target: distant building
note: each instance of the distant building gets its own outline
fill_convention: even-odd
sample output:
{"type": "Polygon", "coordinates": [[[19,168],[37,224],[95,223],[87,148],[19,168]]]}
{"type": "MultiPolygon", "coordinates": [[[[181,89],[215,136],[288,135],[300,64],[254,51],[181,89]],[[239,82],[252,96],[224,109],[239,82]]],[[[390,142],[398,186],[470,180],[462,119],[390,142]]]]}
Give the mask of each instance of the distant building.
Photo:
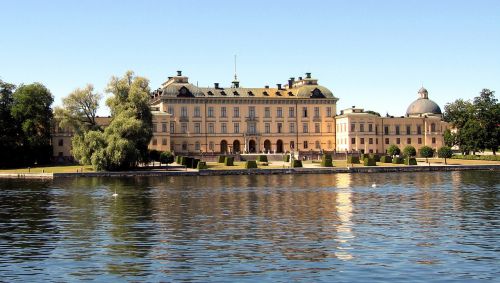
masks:
{"type": "Polygon", "coordinates": [[[428,98],[428,91],[422,87],[418,93],[418,99],[411,103],[407,110],[406,116],[398,117],[380,117],[374,114],[364,112],[363,109],[354,107],[341,111],[340,115],[336,117],[336,150],[341,152],[348,151],[358,151],[366,153],[384,153],[390,145],[394,144],[402,149],[407,145],[413,145],[417,150],[423,146],[429,146],[433,148],[438,148],[444,145],[443,134],[447,127],[447,123],[442,120],[442,113],[440,107],[433,101],[428,98]]]}

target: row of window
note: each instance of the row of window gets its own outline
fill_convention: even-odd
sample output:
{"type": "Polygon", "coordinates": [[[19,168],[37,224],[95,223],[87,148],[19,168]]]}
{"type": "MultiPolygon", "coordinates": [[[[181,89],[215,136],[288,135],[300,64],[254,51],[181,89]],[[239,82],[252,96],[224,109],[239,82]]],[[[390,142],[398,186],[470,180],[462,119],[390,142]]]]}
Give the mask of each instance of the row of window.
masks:
{"type": "MultiPolygon", "coordinates": [[[[374,140],[376,145],[377,143],[378,145],[378,138],[372,139],[374,138],[369,138],[367,139],[363,138],[359,138],[359,144],[364,145],[367,140],[368,142],[368,144],[374,144],[374,140]]],[[[407,138],[405,143],[409,145],[412,144],[412,138],[407,138]]],[[[401,144],[401,138],[395,138],[395,144],[401,144]]],[[[354,145],[356,144],[357,139],[355,138],[351,138],[351,144],[354,145]]],[[[389,138],[385,138],[385,143],[386,145],[390,144],[390,140],[389,138]]],[[[417,144],[422,144],[422,138],[417,138],[417,144]]],[[[434,144],[436,143],[436,139],[434,136],[432,139],[432,144],[434,144]]],[[[341,144],[343,140],[341,138],[340,142],[341,144]]]]}
{"type": "MultiPolygon", "coordinates": [[[[359,123],[357,128],[356,123],[351,123],[350,132],[354,132],[358,131],[361,132],[365,132],[366,129],[368,133],[369,132],[373,132],[374,129],[376,134],[378,134],[378,127],[377,125],[373,126],[373,124],[367,124],[369,128],[365,129],[365,124],[363,123],[359,123]]],[[[400,125],[394,125],[394,134],[399,135],[401,134],[402,130],[400,125]]],[[[408,136],[412,134],[412,126],[410,125],[406,125],[405,128],[405,132],[408,136]]],[[[347,128],[346,130],[347,125],[345,124],[339,124],[339,132],[347,132],[347,128]]],[[[385,125],[384,128],[384,134],[389,136],[390,132],[390,125],[385,125]]],[[[416,125],[416,134],[422,134],[422,126],[420,125],[416,125]]],[[[436,125],[437,124],[433,123],[430,126],[430,131],[432,132],[436,132],[436,125]]]]}
{"type": "MultiPolygon", "coordinates": [[[[194,144],[194,150],[198,152],[201,148],[201,144],[197,140],[194,144]]],[[[321,144],[320,141],[315,141],[314,144],[314,148],[318,150],[322,149],[321,148],[321,144]]],[[[215,151],[215,143],[213,142],[209,142],[209,148],[207,148],[211,151],[215,151]]],[[[183,151],[187,151],[188,147],[188,143],[187,142],[183,142],[181,146],[183,151]]],[[[327,143],[327,148],[329,149],[333,149],[333,145],[331,140],[330,139],[327,143]]],[[[303,145],[303,149],[308,149],[309,147],[309,142],[304,140],[303,145]]],[[[290,141],[290,148],[294,149],[295,143],[294,141],[290,141]]],[[[153,145],[157,145],[157,143],[156,139],[153,139],[153,145]]],[[[166,138],[162,141],[162,145],[166,145],[166,138]],[[164,140],[165,143],[163,143],[164,140]]]]}
{"type": "MultiPolygon", "coordinates": [[[[189,117],[188,107],[182,105],[181,110],[180,117],[185,118],[189,117]]],[[[207,117],[211,118],[215,118],[215,111],[214,107],[210,106],[207,109],[207,117]]],[[[228,118],[227,107],[223,106],[224,107],[220,107],[220,118],[228,118]]],[[[201,118],[201,110],[200,106],[195,106],[194,109],[193,117],[197,118],[201,118]]],[[[295,111],[295,107],[288,107],[288,118],[295,118],[296,114],[295,111]]],[[[249,106],[248,111],[250,117],[256,117],[256,111],[255,106],[249,106]]],[[[233,118],[240,118],[240,107],[233,107],[233,118]]],[[[271,107],[264,107],[264,118],[271,118],[271,107]]],[[[283,118],[283,107],[276,107],[276,118],[283,118]]],[[[320,115],[320,107],[314,107],[314,117],[319,119],[320,115]]],[[[308,117],[308,107],[302,107],[302,117],[308,117]]],[[[326,117],[332,117],[332,107],[326,107],[326,117]]],[[[175,116],[174,106],[168,106],[168,113],[175,116]]]]}
{"type": "MultiPolygon", "coordinates": [[[[256,123],[248,123],[248,127],[247,131],[250,133],[257,133],[257,127],[256,123]]],[[[201,123],[193,123],[194,127],[194,134],[201,134],[201,123]]],[[[215,123],[208,123],[208,127],[207,131],[210,135],[215,133],[215,123]]],[[[295,123],[288,123],[288,133],[296,133],[295,123]]],[[[240,133],[240,123],[233,123],[233,133],[237,134],[240,133]]],[[[264,123],[264,132],[267,134],[271,133],[271,123],[264,123]]],[[[181,123],[181,133],[188,133],[188,123],[181,123]]],[[[283,123],[277,123],[277,133],[285,133],[283,123]]],[[[321,133],[321,127],[320,123],[314,123],[314,133],[321,133]]],[[[225,134],[228,133],[227,127],[227,123],[221,123],[221,133],[225,134]]],[[[303,123],[302,132],[305,133],[309,133],[309,123],[303,123]]],[[[170,133],[175,133],[175,122],[170,122],[170,133]]],[[[332,124],[327,122],[327,133],[332,133],[332,124]]],[[[162,123],[161,126],[162,127],[161,132],[167,132],[167,123],[162,123]]],[[[153,132],[158,132],[157,125],[156,123],[153,123],[153,132]]]]}

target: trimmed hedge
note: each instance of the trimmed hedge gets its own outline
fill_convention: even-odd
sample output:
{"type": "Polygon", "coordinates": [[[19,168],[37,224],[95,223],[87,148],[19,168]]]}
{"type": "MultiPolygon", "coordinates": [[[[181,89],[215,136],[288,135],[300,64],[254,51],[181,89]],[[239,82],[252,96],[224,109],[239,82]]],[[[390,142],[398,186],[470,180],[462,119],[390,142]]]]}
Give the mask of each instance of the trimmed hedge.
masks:
{"type": "Polygon", "coordinates": [[[406,165],[417,165],[417,162],[415,158],[407,158],[409,157],[405,158],[404,163],[406,165]]]}
{"type": "Polygon", "coordinates": [[[496,161],[500,161],[500,155],[454,155],[450,158],[452,159],[456,159],[473,160],[477,160],[496,161]]]}
{"type": "Polygon", "coordinates": [[[257,166],[257,162],[252,160],[253,161],[246,161],[245,164],[245,169],[249,169],[258,168],[257,166]]]}
{"type": "Polygon", "coordinates": [[[225,158],[227,157],[223,156],[218,156],[218,163],[225,163],[225,158]]]}
{"type": "Polygon", "coordinates": [[[228,157],[230,156],[226,157],[225,158],[224,165],[227,166],[233,166],[234,164],[234,157],[228,157]]]}
{"type": "Polygon", "coordinates": [[[208,169],[208,167],[205,161],[199,161],[196,167],[198,170],[207,169],[208,169]]]}
{"type": "Polygon", "coordinates": [[[390,156],[383,156],[381,157],[380,158],[380,162],[385,163],[392,163],[392,157],[390,156]]]}
{"type": "Polygon", "coordinates": [[[333,167],[332,158],[333,157],[329,154],[324,154],[322,157],[321,166],[324,167],[333,167]]]}
{"type": "Polygon", "coordinates": [[[293,168],[302,167],[303,167],[302,165],[302,161],[300,160],[294,160],[292,166],[293,168]]]}
{"type": "Polygon", "coordinates": [[[181,160],[182,156],[176,156],[175,162],[178,164],[181,164],[182,162],[182,158],[181,160]]]}
{"type": "Polygon", "coordinates": [[[404,158],[402,157],[394,157],[392,160],[392,164],[404,164],[404,158]]]}
{"type": "Polygon", "coordinates": [[[266,155],[260,155],[257,157],[257,161],[260,162],[268,162],[268,159],[266,155]]]}
{"type": "Polygon", "coordinates": [[[286,162],[290,162],[290,156],[291,155],[287,154],[283,156],[283,161],[286,162]]]}
{"type": "Polygon", "coordinates": [[[376,166],[376,163],[375,159],[366,157],[363,161],[363,165],[366,166],[376,166]]]}
{"type": "Polygon", "coordinates": [[[377,162],[381,162],[380,161],[381,156],[378,154],[371,153],[370,155],[369,153],[369,158],[374,159],[376,163],[377,162]]]}
{"type": "Polygon", "coordinates": [[[360,162],[360,161],[359,157],[355,156],[348,156],[347,159],[347,163],[350,164],[355,164],[353,163],[359,164],[360,162]]]}
{"type": "Polygon", "coordinates": [[[183,157],[182,163],[183,161],[182,165],[184,165],[189,168],[193,168],[193,158],[191,157],[183,157]]]}
{"type": "Polygon", "coordinates": [[[196,169],[198,164],[200,161],[200,159],[194,159],[193,157],[192,163],[192,167],[190,168],[196,169]]]}

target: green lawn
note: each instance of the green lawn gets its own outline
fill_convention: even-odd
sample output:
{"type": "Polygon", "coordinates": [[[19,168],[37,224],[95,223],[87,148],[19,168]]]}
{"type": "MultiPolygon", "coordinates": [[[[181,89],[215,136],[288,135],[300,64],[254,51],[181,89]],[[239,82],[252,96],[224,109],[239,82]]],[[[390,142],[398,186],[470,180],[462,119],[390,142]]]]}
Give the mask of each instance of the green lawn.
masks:
{"type": "Polygon", "coordinates": [[[84,172],[92,172],[94,171],[92,167],[90,166],[73,165],[69,165],[67,166],[55,166],[37,167],[29,169],[28,168],[6,169],[0,169],[0,173],[56,173],[76,173],[78,169],[79,172],[83,169],[84,172]]]}

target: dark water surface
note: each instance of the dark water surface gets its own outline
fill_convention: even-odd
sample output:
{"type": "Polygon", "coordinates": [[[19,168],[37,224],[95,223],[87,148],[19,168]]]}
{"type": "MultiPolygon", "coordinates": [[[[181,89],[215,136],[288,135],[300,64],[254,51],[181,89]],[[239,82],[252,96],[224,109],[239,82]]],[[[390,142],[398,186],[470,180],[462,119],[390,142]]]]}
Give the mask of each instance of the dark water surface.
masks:
{"type": "Polygon", "coordinates": [[[312,175],[181,177],[112,179],[98,178],[68,179],[44,182],[36,181],[0,180],[0,281],[53,281],[62,282],[88,280],[105,281],[195,281],[240,282],[244,281],[301,282],[452,281],[493,281],[500,277],[500,177],[498,172],[435,172],[429,173],[352,174],[312,175]]]}

